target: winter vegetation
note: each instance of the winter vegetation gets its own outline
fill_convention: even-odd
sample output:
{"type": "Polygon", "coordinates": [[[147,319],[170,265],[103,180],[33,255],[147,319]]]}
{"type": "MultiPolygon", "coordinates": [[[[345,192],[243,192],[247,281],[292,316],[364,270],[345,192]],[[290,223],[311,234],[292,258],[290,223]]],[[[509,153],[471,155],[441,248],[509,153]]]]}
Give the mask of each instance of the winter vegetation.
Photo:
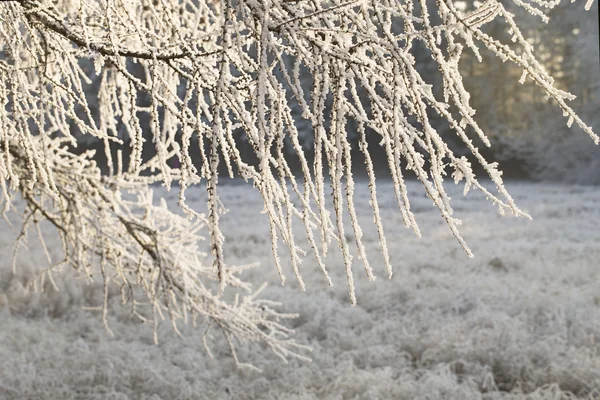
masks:
{"type": "MultiPolygon", "coordinates": [[[[494,361],[481,359],[500,334],[498,323],[513,315],[531,316],[529,306],[512,304],[505,289],[524,290],[530,279],[553,291],[538,267],[517,273],[501,257],[488,265],[511,275],[500,289],[497,277],[474,277],[470,269],[454,271],[456,280],[446,279],[439,263],[428,278],[415,269],[427,261],[409,263],[413,239],[398,239],[399,226],[409,228],[418,239],[424,226],[435,226],[425,205],[437,209],[464,267],[474,252],[462,235],[470,230],[476,244],[493,230],[480,221],[475,228],[457,217],[450,198],[478,192],[476,213],[485,207],[478,200],[487,199],[502,214],[531,218],[507,190],[495,156],[527,170],[529,178],[577,180],[598,184],[598,117],[599,81],[581,79],[597,63],[596,28],[580,16],[595,3],[564,5],[557,1],[440,1],[196,0],[20,0],[0,2],[0,177],[4,218],[15,233],[2,237],[15,242],[12,265],[0,268],[0,299],[12,328],[19,332],[19,316],[53,313],[64,322],[75,305],[99,311],[101,324],[115,346],[124,346],[114,324],[128,332],[140,328],[157,343],[173,334],[197,339],[210,358],[225,345],[235,365],[255,368],[251,355],[239,358],[237,342],[253,342],[272,350],[282,361],[305,360],[329,337],[309,338],[316,332],[303,331],[300,341],[291,327],[305,328],[302,306],[315,308],[301,292],[321,287],[325,311],[332,306],[333,282],[347,281],[346,300],[354,306],[362,286],[365,301],[378,303],[364,329],[388,323],[412,333],[391,338],[403,342],[440,324],[450,330],[449,339],[466,332],[467,324],[489,324],[490,337],[465,336],[474,344],[471,352],[450,349],[468,342],[445,343],[434,335],[417,352],[398,344],[395,354],[408,354],[405,364],[380,373],[408,380],[397,395],[426,394],[424,376],[435,381],[432,393],[484,393],[498,390],[589,395],[600,386],[593,357],[578,353],[568,362],[581,363],[572,391],[564,376],[540,370],[553,367],[554,358],[507,363],[535,371],[528,377],[494,370],[494,361]],[[399,270],[409,285],[449,285],[435,298],[426,289],[405,302],[405,315],[394,304],[376,276],[392,277],[399,270]],[[453,310],[433,307],[454,304],[456,288],[472,290],[474,302],[485,305],[472,320],[453,310]],[[286,288],[265,289],[253,263],[271,264],[281,285],[293,274],[298,293],[286,288]],[[21,289],[59,293],[55,305],[39,306],[21,289]],[[44,255],[44,268],[25,268],[22,248],[34,248],[44,255]],[[270,246],[269,258],[253,253],[250,240],[270,246]],[[235,217],[237,230],[226,233],[221,220],[235,217]],[[265,225],[241,215],[254,208],[265,225]],[[355,257],[360,262],[365,279],[355,279],[355,257]],[[221,185],[231,178],[241,179],[247,187],[221,185]],[[465,286],[469,279],[482,284],[486,291],[465,286]],[[422,360],[426,351],[434,352],[432,364],[422,360]],[[161,328],[164,320],[170,321],[172,334],[161,328]],[[377,294],[368,295],[367,285],[377,285],[377,294]],[[295,310],[284,312],[281,303],[295,310]]],[[[514,351],[544,352],[527,340],[559,343],[552,351],[596,351],[593,320],[571,338],[571,329],[527,335],[528,324],[502,328],[525,335],[514,341],[514,351]]],[[[36,388],[12,374],[0,387],[9,395],[36,388]]],[[[540,305],[543,318],[565,318],[566,309],[540,305]]],[[[352,338],[333,350],[333,358],[359,343],[352,338]]],[[[441,232],[426,253],[445,252],[441,232]]],[[[584,264],[569,280],[596,276],[584,264]]],[[[105,392],[126,393],[110,377],[105,392]]],[[[89,324],[87,316],[76,314],[73,324],[89,324]]],[[[494,248],[484,246],[476,253],[490,255],[494,248]]],[[[561,276],[555,260],[549,273],[561,276]]],[[[534,297],[541,305],[548,297],[534,297]]]]}
{"type": "MultiPolygon", "coordinates": [[[[281,287],[269,250],[269,224],[260,211],[263,207],[261,196],[250,185],[224,185],[220,197],[232,210],[222,218],[222,230],[227,239],[228,260],[233,264],[256,260],[262,267],[246,271],[248,282],[270,282],[261,296],[284,303],[285,309],[301,316],[288,322],[297,341],[313,348],[303,354],[313,361],[290,360],[287,365],[274,358],[265,345],[238,345],[238,357],[263,371],[259,373],[235,366],[226,338],[214,330],[207,339],[214,359],[205,356],[202,328],[182,324],[180,338],[166,323],[158,326],[159,343],[154,345],[152,325],[143,323],[122,306],[119,290],[110,290],[108,322],[115,336],[107,335],[100,314],[87,309],[103,304],[104,290],[101,281],[86,286],[70,268],[54,277],[60,293],[49,288],[45,293],[32,292],[25,287],[46,257],[33,239],[28,252],[20,252],[15,275],[7,264],[0,270],[0,398],[5,399],[298,399],[373,399],[448,400],[499,399],[504,400],[597,399],[600,386],[600,272],[599,187],[507,182],[508,189],[523,209],[535,217],[532,222],[498,215],[478,192],[456,202],[455,212],[462,217],[462,231],[477,256],[473,259],[466,258],[415,180],[406,184],[413,201],[413,211],[423,227],[423,237],[418,239],[405,229],[397,212],[392,185],[380,185],[381,209],[395,272],[393,281],[357,279],[357,306],[348,303],[341,249],[332,247],[327,263],[334,286],[330,289],[320,275],[318,265],[306,263],[306,293],[293,281],[281,287]]],[[[365,225],[365,252],[373,259],[374,273],[385,273],[375,226],[365,225]]],[[[358,220],[367,222],[372,218],[367,181],[357,180],[356,203],[358,220]]],[[[200,207],[208,197],[203,188],[193,187],[188,194],[190,205],[200,207]]],[[[0,251],[10,253],[15,237],[2,229],[0,251]]],[[[47,243],[53,256],[60,253],[56,237],[50,237],[47,243]]],[[[178,195],[160,188],[155,195],[163,195],[173,205],[178,195]]],[[[449,187],[450,196],[461,196],[460,187],[449,187]]]]}

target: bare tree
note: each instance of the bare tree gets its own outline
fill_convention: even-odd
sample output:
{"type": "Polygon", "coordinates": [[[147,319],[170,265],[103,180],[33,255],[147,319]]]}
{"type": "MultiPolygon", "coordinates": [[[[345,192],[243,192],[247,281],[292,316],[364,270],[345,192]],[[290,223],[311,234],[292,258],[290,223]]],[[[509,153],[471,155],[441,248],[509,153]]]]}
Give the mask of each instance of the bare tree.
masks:
{"type": "MultiPolygon", "coordinates": [[[[265,341],[283,359],[300,351],[271,305],[252,294],[230,305],[221,297],[226,285],[249,288],[239,277],[240,268],[226,266],[219,217],[222,211],[218,195],[219,166],[252,182],[262,196],[270,227],[272,250],[282,283],[285,279],[278,253],[278,241],[286,243],[297,280],[304,289],[300,266],[304,251],[298,247],[292,229],[294,219],[304,226],[312,253],[330,283],[323,259],[334,240],[343,252],[351,302],[355,303],[351,249],[344,233],[344,218],[349,218],[357,252],[369,279],[375,279],[362,243],[362,231],[355,214],[350,129],[356,134],[368,177],[373,214],[388,277],[393,276],[377,200],[375,172],[367,138],[376,137],[385,154],[403,223],[420,235],[405,184],[406,174],[414,174],[466,253],[472,255],[458,228],[443,182],[449,173],[457,184],[464,179],[464,194],[472,188],[482,191],[500,210],[526,217],[505,189],[497,164],[484,159],[472,139],[490,142],[477,123],[459,71],[459,60],[467,51],[479,59],[481,49],[521,68],[521,81],[532,80],[555,102],[571,125],[574,121],[598,144],[599,138],[568,105],[574,96],[554,86],[554,81],[535,57],[534,48],[521,33],[515,18],[499,0],[486,0],[469,13],[456,7],[455,1],[326,0],[59,0],[25,0],[0,2],[0,182],[7,212],[16,192],[26,200],[25,227],[45,219],[59,229],[66,263],[87,273],[100,267],[106,285],[115,280],[135,310],[134,286],[142,288],[156,322],[167,312],[174,322],[191,314],[204,316],[223,329],[227,337],[265,341]],[[194,223],[152,203],[148,185],[159,182],[170,188],[173,181],[179,183],[179,205],[194,223]],[[78,135],[93,136],[103,143],[110,173],[103,175],[89,153],[74,155],[78,135]],[[186,188],[203,181],[208,189],[207,216],[186,205],[186,188]],[[423,50],[439,70],[439,89],[417,69],[415,48],[423,50]],[[470,157],[455,155],[432,118],[443,121],[470,152],[470,157]],[[197,256],[198,229],[208,228],[213,266],[205,266],[197,256]],[[310,158],[301,144],[300,122],[309,124],[315,152],[310,158]],[[494,20],[513,38],[508,44],[484,29],[494,20]],[[236,137],[243,133],[257,162],[243,158],[236,137]],[[479,163],[496,189],[487,189],[477,177],[471,163],[479,163]],[[294,151],[302,172],[295,173],[283,149],[286,141],[294,151]],[[331,186],[333,209],[326,207],[326,182],[331,186]],[[303,122],[291,114],[292,103],[301,110],[303,122]],[[309,91],[300,79],[301,74],[311,76],[309,91]],[[152,140],[152,152],[146,154],[145,139],[152,140]],[[199,163],[192,158],[193,150],[199,152],[199,163]],[[121,192],[134,191],[133,200],[121,192]]],[[[547,22],[547,15],[560,1],[514,0],[515,5],[547,22]]]]}

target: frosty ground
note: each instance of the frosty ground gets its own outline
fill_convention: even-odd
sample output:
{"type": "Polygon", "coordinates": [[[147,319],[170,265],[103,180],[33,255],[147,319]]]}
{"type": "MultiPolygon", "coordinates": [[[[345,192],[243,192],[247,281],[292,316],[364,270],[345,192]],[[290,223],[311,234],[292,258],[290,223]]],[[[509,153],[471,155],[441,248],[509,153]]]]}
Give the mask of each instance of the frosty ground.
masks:
{"type": "MultiPolygon", "coordinates": [[[[211,360],[202,348],[200,328],[183,328],[184,339],[174,335],[167,323],[159,328],[159,345],[152,344],[152,328],[132,318],[114,297],[109,320],[114,337],[108,335],[97,313],[82,308],[99,304],[102,290],[96,285],[87,286],[68,271],[56,278],[62,291],[27,294],[22,287],[46,259],[34,237],[18,258],[16,275],[11,272],[12,240],[16,234],[3,224],[0,233],[0,399],[417,399],[521,399],[600,398],[600,187],[515,183],[506,185],[520,206],[534,217],[533,221],[498,215],[494,206],[474,192],[463,198],[459,187],[452,190],[455,215],[463,220],[462,232],[476,256],[469,260],[416,182],[408,185],[423,238],[418,240],[402,224],[390,185],[381,181],[378,192],[395,276],[387,280],[369,207],[367,184],[358,183],[357,204],[365,233],[365,244],[378,280],[369,283],[357,259],[354,265],[359,305],[350,307],[340,251],[335,248],[326,260],[335,285],[330,289],[310,257],[301,265],[308,292],[301,292],[288,267],[286,287],[281,286],[271,257],[266,216],[261,214],[261,199],[249,185],[225,185],[220,189],[223,202],[230,212],[222,218],[228,264],[261,263],[257,269],[247,272],[257,287],[264,280],[271,283],[264,296],[284,303],[283,310],[301,314],[292,323],[297,341],[312,346],[311,363],[293,360],[286,365],[262,347],[239,347],[240,358],[262,369],[262,373],[236,368],[221,337],[215,332],[211,347],[216,359],[211,360]]],[[[205,192],[197,188],[187,195],[201,207],[205,192]]],[[[173,199],[177,194],[158,191],[173,199]]]]}

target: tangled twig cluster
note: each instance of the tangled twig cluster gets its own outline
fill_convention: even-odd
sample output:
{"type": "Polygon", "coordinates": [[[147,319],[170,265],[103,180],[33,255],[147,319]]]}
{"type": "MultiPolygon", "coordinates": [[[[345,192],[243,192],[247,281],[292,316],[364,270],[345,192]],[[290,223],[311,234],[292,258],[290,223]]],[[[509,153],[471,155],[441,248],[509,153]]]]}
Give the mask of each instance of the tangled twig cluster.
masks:
{"type": "MultiPolygon", "coordinates": [[[[376,137],[385,152],[402,222],[420,236],[405,183],[406,173],[415,175],[467,254],[472,254],[461,236],[443,182],[449,173],[457,183],[464,180],[465,195],[472,187],[480,191],[501,210],[524,216],[506,190],[496,164],[483,158],[473,140],[490,145],[485,133],[478,127],[458,65],[464,50],[478,55],[481,47],[523,68],[522,80],[533,79],[558,105],[571,125],[574,121],[598,144],[598,137],[567,104],[574,96],[556,88],[510,13],[499,0],[486,0],[470,13],[459,12],[453,1],[339,0],[80,0],[40,1],[26,0],[0,3],[0,185],[9,205],[11,192],[21,192],[29,204],[29,216],[45,218],[56,225],[64,239],[66,261],[86,271],[99,259],[106,281],[115,279],[125,287],[133,281],[144,288],[155,312],[165,310],[178,317],[191,310],[217,321],[228,333],[242,336],[250,333],[268,341],[279,354],[287,354],[276,334],[264,334],[256,325],[268,326],[270,331],[285,334],[283,327],[260,316],[253,301],[227,306],[218,300],[226,285],[244,285],[225,263],[219,217],[222,211],[218,195],[219,164],[224,164],[231,177],[236,171],[261,193],[270,225],[272,250],[282,283],[285,279],[277,247],[281,239],[286,244],[297,280],[304,289],[300,266],[304,253],[295,240],[292,225],[295,220],[302,224],[316,261],[331,284],[324,260],[332,241],[337,242],[343,254],[351,302],[356,303],[351,251],[343,219],[349,217],[358,256],[370,280],[375,277],[362,245],[362,230],[355,213],[350,126],[357,133],[369,181],[372,209],[388,276],[393,276],[377,197],[375,172],[366,137],[376,137]],[[128,202],[119,191],[161,182],[168,187],[178,181],[180,206],[196,223],[174,217],[152,204],[145,189],[140,189],[138,201],[128,202]],[[74,156],[59,146],[77,144],[77,134],[92,135],[105,144],[111,177],[102,177],[85,156],[74,156]],[[418,70],[414,52],[417,46],[426,51],[439,69],[442,83],[439,92],[418,70]],[[185,189],[203,180],[208,190],[207,218],[186,205],[185,189]],[[214,266],[205,268],[194,254],[200,221],[206,221],[214,266]],[[432,120],[434,116],[444,121],[471,152],[472,158],[456,156],[432,120]],[[309,123],[314,157],[308,157],[291,103],[301,109],[301,118],[309,123]],[[486,23],[502,20],[515,43],[503,43],[485,32],[486,23]],[[235,141],[240,132],[248,139],[257,162],[244,160],[235,141]],[[475,174],[472,162],[479,163],[497,190],[488,190],[475,174]],[[115,160],[110,143],[128,144],[129,160],[125,166],[120,151],[115,160]],[[303,174],[296,176],[283,148],[292,147],[303,174]],[[219,285],[215,295],[203,285],[215,272],[219,285]],[[333,212],[326,206],[327,180],[332,188],[333,212]],[[155,155],[145,156],[143,142],[152,139],[155,155]],[[194,146],[200,151],[199,164],[190,155],[194,146]],[[98,84],[97,94],[88,92],[93,80],[98,84]],[[181,164],[174,168],[168,160],[178,158],[181,164]]],[[[543,18],[559,1],[513,0],[519,7],[543,18]]]]}

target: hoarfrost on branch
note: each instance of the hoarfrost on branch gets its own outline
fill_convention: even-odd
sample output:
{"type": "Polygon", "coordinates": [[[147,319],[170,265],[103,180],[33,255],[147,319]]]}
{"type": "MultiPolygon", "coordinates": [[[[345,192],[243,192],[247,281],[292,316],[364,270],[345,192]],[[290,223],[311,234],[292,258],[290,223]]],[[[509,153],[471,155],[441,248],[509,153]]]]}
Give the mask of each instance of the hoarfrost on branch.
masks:
{"type": "MultiPolygon", "coordinates": [[[[252,183],[262,196],[270,227],[273,256],[282,281],[286,280],[278,253],[278,242],[285,242],[297,281],[304,288],[300,265],[305,253],[296,243],[291,223],[303,225],[313,256],[331,285],[324,259],[332,240],[342,249],[351,302],[356,303],[350,244],[344,233],[344,218],[349,218],[359,258],[369,279],[375,277],[362,244],[362,231],[355,213],[350,135],[357,135],[369,182],[373,214],[388,277],[393,276],[377,199],[375,172],[367,138],[375,137],[385,152],[402,222],[420,236],[405,184],[407,172],[416,177],[466,253],[472,255],[458,228],[443,181],[448,173],[465,190],[478,189],[501,210],[526,217],[505,189],[500,170],[481,155],[474,139],[489,146],[487,135],[479,127],[458,67],[463,52],[487,51],[522,68],[522,80],[531,79],[559,106],[569,124],[578,124],[597,145],[599,138],[568,105],[574,95],[557,89],[503,1],[486,0],[470,12],[460,11],[453,0],[426,1],[364,0],[74,0],[44,1],[20,0],[0,3],[0,176],[5,212],[13,206],[12,195],[20,192],[26,204],[24,231],[42,219],[54,224],[61,236],[65,258],[61,261],[89,274],[99,264],[105,285],[114,280],[121,286],[124,299],[137,311],[133,287],[142,287],[150,306],[150,319],[158,322],[166,312],[173,322],[200,314],[222,328],[231,344],[233,338],[263,340],[283,359],[301,349],[278,320],[286,318],[253,292],[229,305],[221,297],[227,285],[251,290],[239,276],[240,268],[226,266],[219,218],[223,211],[217,192],[220,166],[252,183]],[[189,220],[154,204],[148,185],[159,182],[170,188],[174,181],[179,185],[179,204],[189,220]],[[85,135],[103,142],[110,172],[103,176],[89,151],[76,156],[71,151],[85,135]],[[207,215],[186,205],[186,188],[204,181],[208,192],[207,215]],[[419,70],[414,49],[424,50],[439,69],[440,85],[435,88],[419,70]],[[455,155],[432,118],[444,121],[471,153],[471,158],[455,155]],[[207,227],[213,265],[207,267],[198,255],[199,230],[207,227]],[[501,20],[514,43],[503,43],[486,32],[485,24],[501,20]],[[241,132],[249,143],[256,162],[243,158],[236,141],[241,132]],[[471,163],[478,162],[496,188],[492,192],[481,184],[471,163]],[[287,154],[291,146],[302,174],[295,174],[287,154]],[[111,148],[125,144],[128,160],[111,148]],[[332,210],[326,204],[327,181],[331,187],[332,210]],[[144,141],[152,141],[153,152],[148,156],[144,141]],[[312,146],[310,158],[305,147],[308,135],[312,146]],[[192,149],[199,151],[201,161],[192,159],[192,149]],[[300,122],[311,127],[308,132],[299,129],[300,122]]],[[[515,5],[548,23],[547,15],[560,1],[514,0],[515,5]]]]}

